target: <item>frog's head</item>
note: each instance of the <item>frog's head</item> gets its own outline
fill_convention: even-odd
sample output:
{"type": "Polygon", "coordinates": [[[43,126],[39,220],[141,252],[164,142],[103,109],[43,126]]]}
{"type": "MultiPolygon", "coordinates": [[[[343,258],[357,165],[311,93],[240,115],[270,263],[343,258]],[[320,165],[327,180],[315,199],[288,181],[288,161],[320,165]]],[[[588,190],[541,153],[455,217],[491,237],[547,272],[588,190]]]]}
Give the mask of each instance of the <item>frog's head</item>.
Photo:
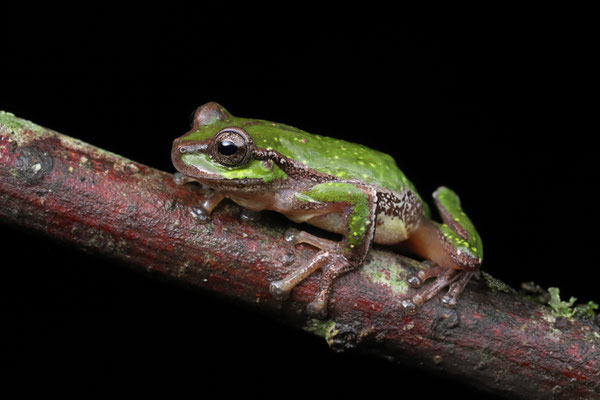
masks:
{"type": "Polygon", "coordinates": [[[174,141],[171,154],[173,163],[176,169],[184,175],[197,180],[208,185],[250,183],[258,184],[283,178],[287,175],[270,160],[256,159],[256,147],[253,139],[243,126],[255,124],[252,120],[234,117],[222,106],[212,101],[197,108],[193,116],[191,130],[174,141]]]}

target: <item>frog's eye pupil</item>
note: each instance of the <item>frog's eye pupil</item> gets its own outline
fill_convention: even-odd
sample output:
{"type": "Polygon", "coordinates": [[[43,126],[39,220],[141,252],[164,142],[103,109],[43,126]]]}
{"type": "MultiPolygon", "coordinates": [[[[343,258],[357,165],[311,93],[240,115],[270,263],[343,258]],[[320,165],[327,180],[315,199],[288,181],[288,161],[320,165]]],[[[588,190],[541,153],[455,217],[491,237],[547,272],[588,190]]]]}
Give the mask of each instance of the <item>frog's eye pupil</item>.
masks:
{"type": "Polygon", "coordinates": [[[219,143],[217,148],[218,152],[222,154],[222,155],[229,156],[233,155],[237,152],[238,148],[238,146],[230,140],[224,140],[219,143]]]}

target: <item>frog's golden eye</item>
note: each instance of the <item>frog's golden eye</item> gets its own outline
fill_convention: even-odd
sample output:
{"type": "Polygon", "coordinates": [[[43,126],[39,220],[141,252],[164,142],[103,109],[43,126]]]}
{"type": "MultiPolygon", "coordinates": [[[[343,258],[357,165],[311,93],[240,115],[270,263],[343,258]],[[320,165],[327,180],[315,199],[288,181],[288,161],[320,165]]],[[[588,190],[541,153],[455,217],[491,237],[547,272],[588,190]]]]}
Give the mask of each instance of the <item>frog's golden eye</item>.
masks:
{"type": "Polygon", "coordinates": [[[252,154],[251,148],[253,144],[252,140],[248,134],[242,129],[233,127],[229,127],[221,130],[215,135],[211,143],[209,152],[212,159],[223,165],[230,166],[241,166],[249,162],[252,154]]]}

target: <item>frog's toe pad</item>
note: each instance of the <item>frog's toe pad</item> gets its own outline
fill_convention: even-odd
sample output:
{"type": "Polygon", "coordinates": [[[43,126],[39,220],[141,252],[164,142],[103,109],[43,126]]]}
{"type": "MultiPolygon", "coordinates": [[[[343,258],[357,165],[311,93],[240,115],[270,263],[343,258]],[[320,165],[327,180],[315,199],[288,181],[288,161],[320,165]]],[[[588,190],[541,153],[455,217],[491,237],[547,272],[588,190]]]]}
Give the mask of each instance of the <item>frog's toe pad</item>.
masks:
{"type": "Polygon", "coordinates": [[[451,308],[455,308],[457,303],[457,296],[453,296],[452,294],[448,293],[442,297],[441,302],[444,306],[451,308]]]}
{"type": "Polygon", "coordinates": [[[290,292],[290,290],[284,286],[284,282],[282,281],[274,281],[270,283],[269,287],[269,291],[272,296],[277,300],[285,300],[289,298],[290,292]]]}
{"type": "Polygon", "coordinates": [[[173,180],[177,185],[181,185],[186,183],[186,178],[182,173],[178,172],[177,172],[173,174],[173,180]]]}
{"type": "Polygon", "coordinates": [[[292,244],[298,244],[301,242],[298,240],[298,236],[300,232],[298,229],[291,227],[293,228],[289,228],[285,231],[283,236],[285,241],[292,244]]]}
{"type": "Polygon", "coordinates": [[[190,210],[197,223],[204,224],[210,221],[210,215],[204,208],[200,206],[201,207],[192,207],[190,210]]]}
{"type": "Polygon", "coordinates": [[[325,318],[327,315],[327,308],[325,304],[321,302],[317,301],[312,301],[314,302],[309,303],[306,308],[307,312],[310,316],[314,318],[321,319],[325,318]]]}
{"type": "Polygon", "coordinates": [[[401,303],[403,310],[408,314],[415,314],[417,310],[417,306],[412,299],[406,299],[401,302],[401,303]]]}
{"type": "Polygon", "coordinates": [[[422,286],[423,282],[417,275],[409,275],[407,278],[407,282],[414,288],[418,288],[422,286]]]}

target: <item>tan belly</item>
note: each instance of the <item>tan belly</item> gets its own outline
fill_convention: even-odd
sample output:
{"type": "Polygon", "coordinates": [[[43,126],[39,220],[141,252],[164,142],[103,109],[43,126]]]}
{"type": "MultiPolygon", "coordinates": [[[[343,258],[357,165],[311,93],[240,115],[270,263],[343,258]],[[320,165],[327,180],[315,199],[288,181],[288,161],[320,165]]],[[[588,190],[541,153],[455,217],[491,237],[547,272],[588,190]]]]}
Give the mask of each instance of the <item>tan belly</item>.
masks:
{"type": "Polygon", "coordinates": [[[305,222],[311,225],[318,227],[327,231],[336,233],[341,234],[345,234],[347,230],[347,224],[346,220],[341,213],[330,213],[326,214],[315,216],[305,220],[305,222]]]}
{"type": "Polygon", "coordinates": [[[413,228],[412,226],[406,224],[401,218],[388,216],[379,213],[376,224],[376,229],[373,241],[379,244],[390,245],[399,243],[408,239],[413,228]]]}
{"type": "MultiPolygon", "coordinates": [[[[392,217],[380,214],[377,219],[375,233],[373,240],[376,244],[391,245],[407,240],[409,236],[414,229],[414,227],[410,225],[407,226],[404,221],[397,217],[392,217]]],[[[316,216],[309,218],[304,222],[328,231],[340,234],[346,234],[346,226],[347,222],[342,213],[330,213],[324,215],[316,216]]]]}
{"type": "MultiPolygon", "coordinates": [[[[255,195],[247,198],[240,195],[230,195],[229,197],[241,206],[255,211],[259,211],[265,209],[271,209],[280,212],[293,221],[299,223],[305,222],[312,225],[327,231],[344,235],[347,231],[347,220],[343,212],[331,212],[334,206],[317,210],[300,210],[296,209],[292,210],[288,208],[289,201],[268,195],[262,197],[255,195]]],[[[395,244],[407,240],[416,227],[414,224],[407,224],[404,220],[397,216],[391,216],[381,213],[377,215],[376,223],[376,227],[373,241],[378,244],[389,245],[395,244]]]]}

